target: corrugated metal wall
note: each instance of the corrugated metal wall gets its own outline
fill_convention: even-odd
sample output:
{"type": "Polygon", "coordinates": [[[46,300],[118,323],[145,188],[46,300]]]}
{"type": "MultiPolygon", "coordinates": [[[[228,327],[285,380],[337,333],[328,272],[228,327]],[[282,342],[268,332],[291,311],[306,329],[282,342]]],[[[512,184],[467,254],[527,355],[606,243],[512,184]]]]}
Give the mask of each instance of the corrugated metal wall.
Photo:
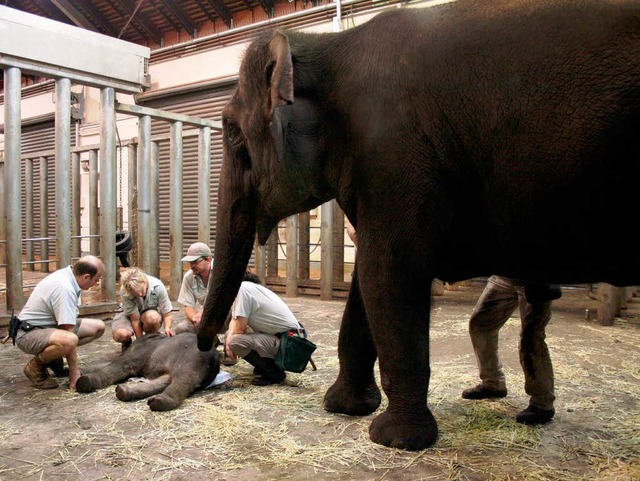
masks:
{"type": "MultiPolygon", "coordinates": [[[[214,120],[220,120],[223,107],[229,101],[236,84],[220,86],[201,91],[152,100],[145,103],[146,106],[214,120]]],[[[184,140],[183,153],[183,179],[184,189],[183,212],[183,235],[185,247],[197,241],[198,227],[198,194],[197,190],[198,168],[198,137],[189,137],[184,140]]],[[[161,261],[169,261],[169,141],[159,144],[160,165],[159,169],[160,253],[161,261]]],[[[211,139],[211,197],[210,201],[211,217],[211,238],[208,243],[213,248],[217,215],[217,203],[218,189],[222,159],[222,142],[221,133],[212,130],[211,139]]],[[[170,123],[152,120],[152,135],[169,134],[170,123]]],[[[189,127],[185,125],[185,130],[189,127]]]]}
{"type": "MultiPolygon", "coordinates": [[[[31,125],[22,126],[21,145],[21,155],[55,149],[55,122],[51,120],[31,125]]],[[[47,210],[49,222],[49,237],[55,237],[55,197],[56,193],[55,176],[55,158],[52,156],[47,158],[47,171],[48,175],[47,182],[48,189],[47,202],[47,210]]],[[[34,237],[42,237],[40,209],[41,192],[40,183],[40,162],[38,158],[34,163],[33,174],[33,201],[34,237]]],[[[21,182],[22,188],[21,200],[22,204],[22,238],[26,240],[26,172],[27,160],[23,160],[21,168],[22,174],[21,182]]],[[[50,255],[55,257],[55,242],[51,241],[49,245],[50,255]]],[[[74,130],[75,125],[72,123],[71,146],[76,146],[74,130]]],[[[36,255],[40,255],[40,242],[34,242],[34,251],[36,255]]],[[[23,253],[27,244],[23,243],[23,253]]]]}

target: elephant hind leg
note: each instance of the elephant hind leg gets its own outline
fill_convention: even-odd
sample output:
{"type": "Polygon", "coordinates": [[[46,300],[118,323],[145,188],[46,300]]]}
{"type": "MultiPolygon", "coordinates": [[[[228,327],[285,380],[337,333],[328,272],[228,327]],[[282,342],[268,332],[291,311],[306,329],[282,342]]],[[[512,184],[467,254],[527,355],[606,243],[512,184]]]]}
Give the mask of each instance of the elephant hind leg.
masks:
{"type": "Polygon", "coordinates": [[[168,373],[147,382],[119,384],[116,388],[116,395],[119,400],[124,401],[130,401],[143,399],[163,391],[171,382],[171,377],[168,373]]]}
{"type": "Polygon", "coordinates": [[[147,403],[152,411],[168,411],[176,408],[200,385],[202,378],[192,379],[187,375],[181,375],[174,373],[172,381],[163,392],[150,398],[147,403]]]}

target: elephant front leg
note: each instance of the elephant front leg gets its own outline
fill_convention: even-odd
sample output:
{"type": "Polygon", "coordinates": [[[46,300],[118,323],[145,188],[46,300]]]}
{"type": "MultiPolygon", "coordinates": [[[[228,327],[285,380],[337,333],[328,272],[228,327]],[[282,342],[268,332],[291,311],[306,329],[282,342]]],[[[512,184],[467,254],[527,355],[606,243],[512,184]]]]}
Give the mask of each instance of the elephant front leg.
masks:
{"type": "Polygon", "coordinates": [[[377,349],[382,387],[389,400],[387,409],[373,420],[369,432],[372,441],[390,447],[411,450],[425,449],[435,443],[438,433],[437,424],[427,405],[427,396],[430,376],[429,361],[429,338],[430,280],[419,273],[407,275],[406,269],[389,288],[382,297],[376,283],[366,284],[364,278],[362,290],[365,303],[377,349]],[[401,279],[411,279],[404,286],[401,279]]]}
{"type": "Polygon", "coordinates": [[[377,354],[367,319],[359,287],[357,268],[353,275],[351,288],[343,316],[339,337],[339,343],[338,347],[340,366],[340,371],[337,379],[327,392],[324,399],[324,407],[328,412],[342,413],[350,415],[367,415],[375,411],[381,403],[381,397],[380,392],[376,384],[373,370],[377,354]]]}
{"type": "Polygon", "coordinates": [[[146,398],[155,394],[161,393],[171,382],[171,378],[169,374],[166,374],[146,382],[121,384],[116,387],[116,397],[121,401],[127,402],[146,398]]]}

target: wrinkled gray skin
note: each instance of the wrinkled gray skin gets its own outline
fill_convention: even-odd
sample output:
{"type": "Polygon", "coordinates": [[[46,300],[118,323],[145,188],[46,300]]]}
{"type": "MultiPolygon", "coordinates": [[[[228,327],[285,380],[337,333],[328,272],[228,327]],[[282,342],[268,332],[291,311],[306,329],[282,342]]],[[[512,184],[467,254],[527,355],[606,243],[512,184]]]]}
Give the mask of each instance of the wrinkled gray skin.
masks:
{"type": "Polygon", "coordinates": [[[209,384],[219,372],[219,356],[215,348],[203,352],[197,349],[197,341],[195,333],[182,333],[170,338],[159,333],[145,335],[133,343],[121,356],[97,371],[80,377],[76,386],[78,392],[87,393],[123,382],[134,376],[145,376],[150,382],[121,384],[116,387],[116,396],[121,402],[149,398],[147,402],[152,411],[167,411],[175,409],[195,390],[209,384]]]}
{"type": "Polygon", "coordinates": [[[364,25],[341,33],[317,35],[275,31],[263,33],[249,46],[242,63],[237,90],[223,112],[224,155],[219,196],[214,266],[197,342],[201,349],[209,349],[229,310],[249,260],[255,235],[263,244],[279,220],[335,198],[357,230],[359,241],[356,270],[342,322],[339,340],[340,373],[323,400],[326,410],[354,415],[372,414],[382,399],[372,371],[378,358],[382,387],[389,400],[388,408],[371,422],[370,437],[376,443],[410,450],[428,447],[437,439],[437,425],[426,404],[429,381],[429,291],[433,278],[452,281],[497,274],[533,282],[608,282],[618,285],[640,285],[640,254],[635,236],[618,235],[635,208],[640,177],[640,3],[636,0],[462,0],[428,9],[405,9],[382,13],[364,25]]]}

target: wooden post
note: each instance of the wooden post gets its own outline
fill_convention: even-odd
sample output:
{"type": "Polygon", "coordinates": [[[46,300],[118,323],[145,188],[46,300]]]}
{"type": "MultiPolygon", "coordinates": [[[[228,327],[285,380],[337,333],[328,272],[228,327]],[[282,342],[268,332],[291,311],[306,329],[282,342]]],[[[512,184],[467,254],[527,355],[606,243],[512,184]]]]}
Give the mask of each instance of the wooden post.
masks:
{"type": "Polygon", "coordinates": [[[298,216],[295,214],[286,219],[286,251],[287,255],[286,264],[286,297],[298,297],[298,281],[297,277],[298,265],[297,259],[298,245],[298,216]]]}
{"type": "Polygon", "coordinates": [[[278,277],[278,230],[276,226],[272,232],[267,241],[266,246],[267,268],[267,277],[278,277]]]}
{"type": "Polygon", "coordinates": [[[614,318],[620,313],[621,297],[622,289],[605,283],[600,283],[598,287],[598,300],[597,317],[600,324],[604,326],[609,326],[613,325],[614,318]]]}
{"type": "Polygon", "coordinates": [[[310,275],[310,213],[307,211],[298,215],[299,229],[299,233],[298,270],[298,279],[309,279],[310,275]]]}

